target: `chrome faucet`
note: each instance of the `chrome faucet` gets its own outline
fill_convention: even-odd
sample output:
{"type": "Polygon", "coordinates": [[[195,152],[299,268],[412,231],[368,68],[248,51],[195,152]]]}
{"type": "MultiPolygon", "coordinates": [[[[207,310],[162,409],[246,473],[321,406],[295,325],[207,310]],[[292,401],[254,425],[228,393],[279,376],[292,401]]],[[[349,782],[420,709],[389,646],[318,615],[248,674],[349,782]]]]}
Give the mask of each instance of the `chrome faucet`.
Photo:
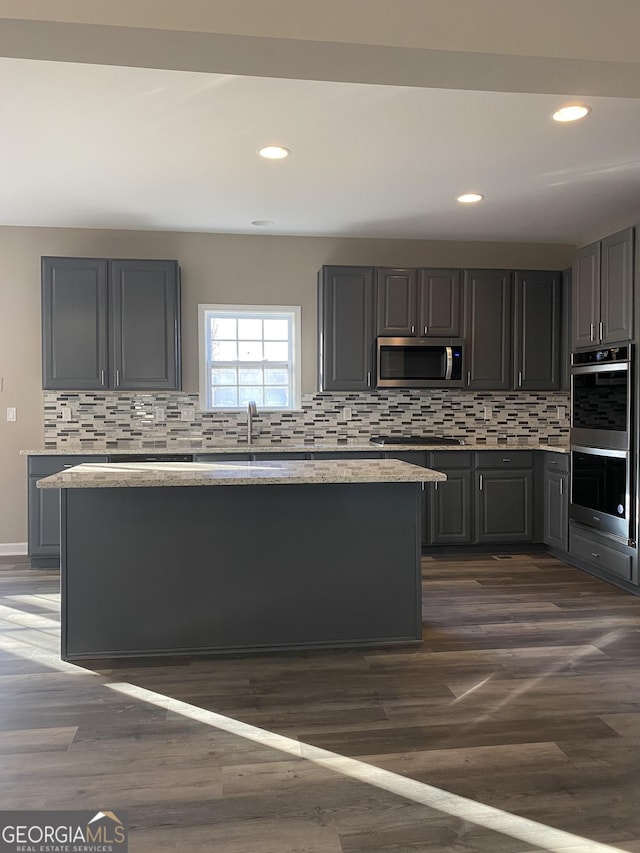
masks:
{"type": "Polygon", "coordinates": [[[248,445],[251,445],[253,442],[253,418],[257,416],[258,413],[257,408],[255,401],[250,401],[247,405],[247,437],[248,445]]]}

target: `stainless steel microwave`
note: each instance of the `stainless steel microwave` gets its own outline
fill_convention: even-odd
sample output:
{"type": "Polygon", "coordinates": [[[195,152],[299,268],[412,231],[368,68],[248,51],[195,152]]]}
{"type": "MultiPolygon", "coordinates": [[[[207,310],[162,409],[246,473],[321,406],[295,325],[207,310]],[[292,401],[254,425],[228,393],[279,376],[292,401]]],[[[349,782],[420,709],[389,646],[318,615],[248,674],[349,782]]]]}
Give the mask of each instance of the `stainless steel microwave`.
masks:
{"type": "Polygon", "coordinates": [[[463,383],[463,342],[459,340],[400,337],[378,337],[376,348],[376,387],[384,388],[460,387],[463,383]]]}

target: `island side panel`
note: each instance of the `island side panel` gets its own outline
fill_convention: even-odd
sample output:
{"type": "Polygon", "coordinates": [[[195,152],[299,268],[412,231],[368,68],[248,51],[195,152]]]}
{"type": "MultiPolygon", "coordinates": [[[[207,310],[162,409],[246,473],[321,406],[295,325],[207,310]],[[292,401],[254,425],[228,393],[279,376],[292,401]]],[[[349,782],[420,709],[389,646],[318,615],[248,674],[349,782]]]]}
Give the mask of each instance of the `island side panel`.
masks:
{"type": "Polygon", "coordinates": [[[63,613],[62,658],[94,657],[376,644],[417,641],[421,638],[420,540],[420,485],[413,483],[372,483],[190,487],[68,489],[62,495],[62,583],[63,613]]]}

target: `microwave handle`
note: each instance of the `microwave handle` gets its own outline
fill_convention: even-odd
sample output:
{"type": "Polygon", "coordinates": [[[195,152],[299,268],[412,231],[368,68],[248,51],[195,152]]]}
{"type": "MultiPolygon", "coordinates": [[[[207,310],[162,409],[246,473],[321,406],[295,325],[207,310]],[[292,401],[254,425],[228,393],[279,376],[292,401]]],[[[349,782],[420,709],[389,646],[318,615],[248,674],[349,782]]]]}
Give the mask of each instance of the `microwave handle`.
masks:
{"type": "Polygon", "coordinates": [[[445,347],[446,357],[446,364],[445,379],[450,380],[452,376],[453,364],[453,348],[450,346],[445,347]]]}

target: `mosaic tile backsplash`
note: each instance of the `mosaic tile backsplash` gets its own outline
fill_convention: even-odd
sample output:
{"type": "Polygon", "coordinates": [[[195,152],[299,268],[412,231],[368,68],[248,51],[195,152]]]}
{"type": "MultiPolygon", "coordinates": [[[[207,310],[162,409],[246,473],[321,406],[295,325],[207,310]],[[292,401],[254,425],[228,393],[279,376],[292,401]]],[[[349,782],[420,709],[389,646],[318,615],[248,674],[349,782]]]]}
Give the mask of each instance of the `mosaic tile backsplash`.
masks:
{"type": "MultiPolygon", "coordinates": [[[[443,435],[463,438],[468,442],[506,440],[516,442],[564,443],[568,440],[569,394],[564,392],[469,392],[454,390],[396,390],[384,392],[303,395],[301,412],[260,412],[254,422],[254,441],[262,443],[365,442],[374,434],[423,435],[443,435]]],[[[247,442],[247,421],[245,412],[204,413],[199,410],[198,395],[182,393],[146,393],[58,392],[46,391],[44,395],[44,419],[45,449],[59,450],[116,448],[137,451],[162,450],[166,448],[190,450],[247,442]]]]}

